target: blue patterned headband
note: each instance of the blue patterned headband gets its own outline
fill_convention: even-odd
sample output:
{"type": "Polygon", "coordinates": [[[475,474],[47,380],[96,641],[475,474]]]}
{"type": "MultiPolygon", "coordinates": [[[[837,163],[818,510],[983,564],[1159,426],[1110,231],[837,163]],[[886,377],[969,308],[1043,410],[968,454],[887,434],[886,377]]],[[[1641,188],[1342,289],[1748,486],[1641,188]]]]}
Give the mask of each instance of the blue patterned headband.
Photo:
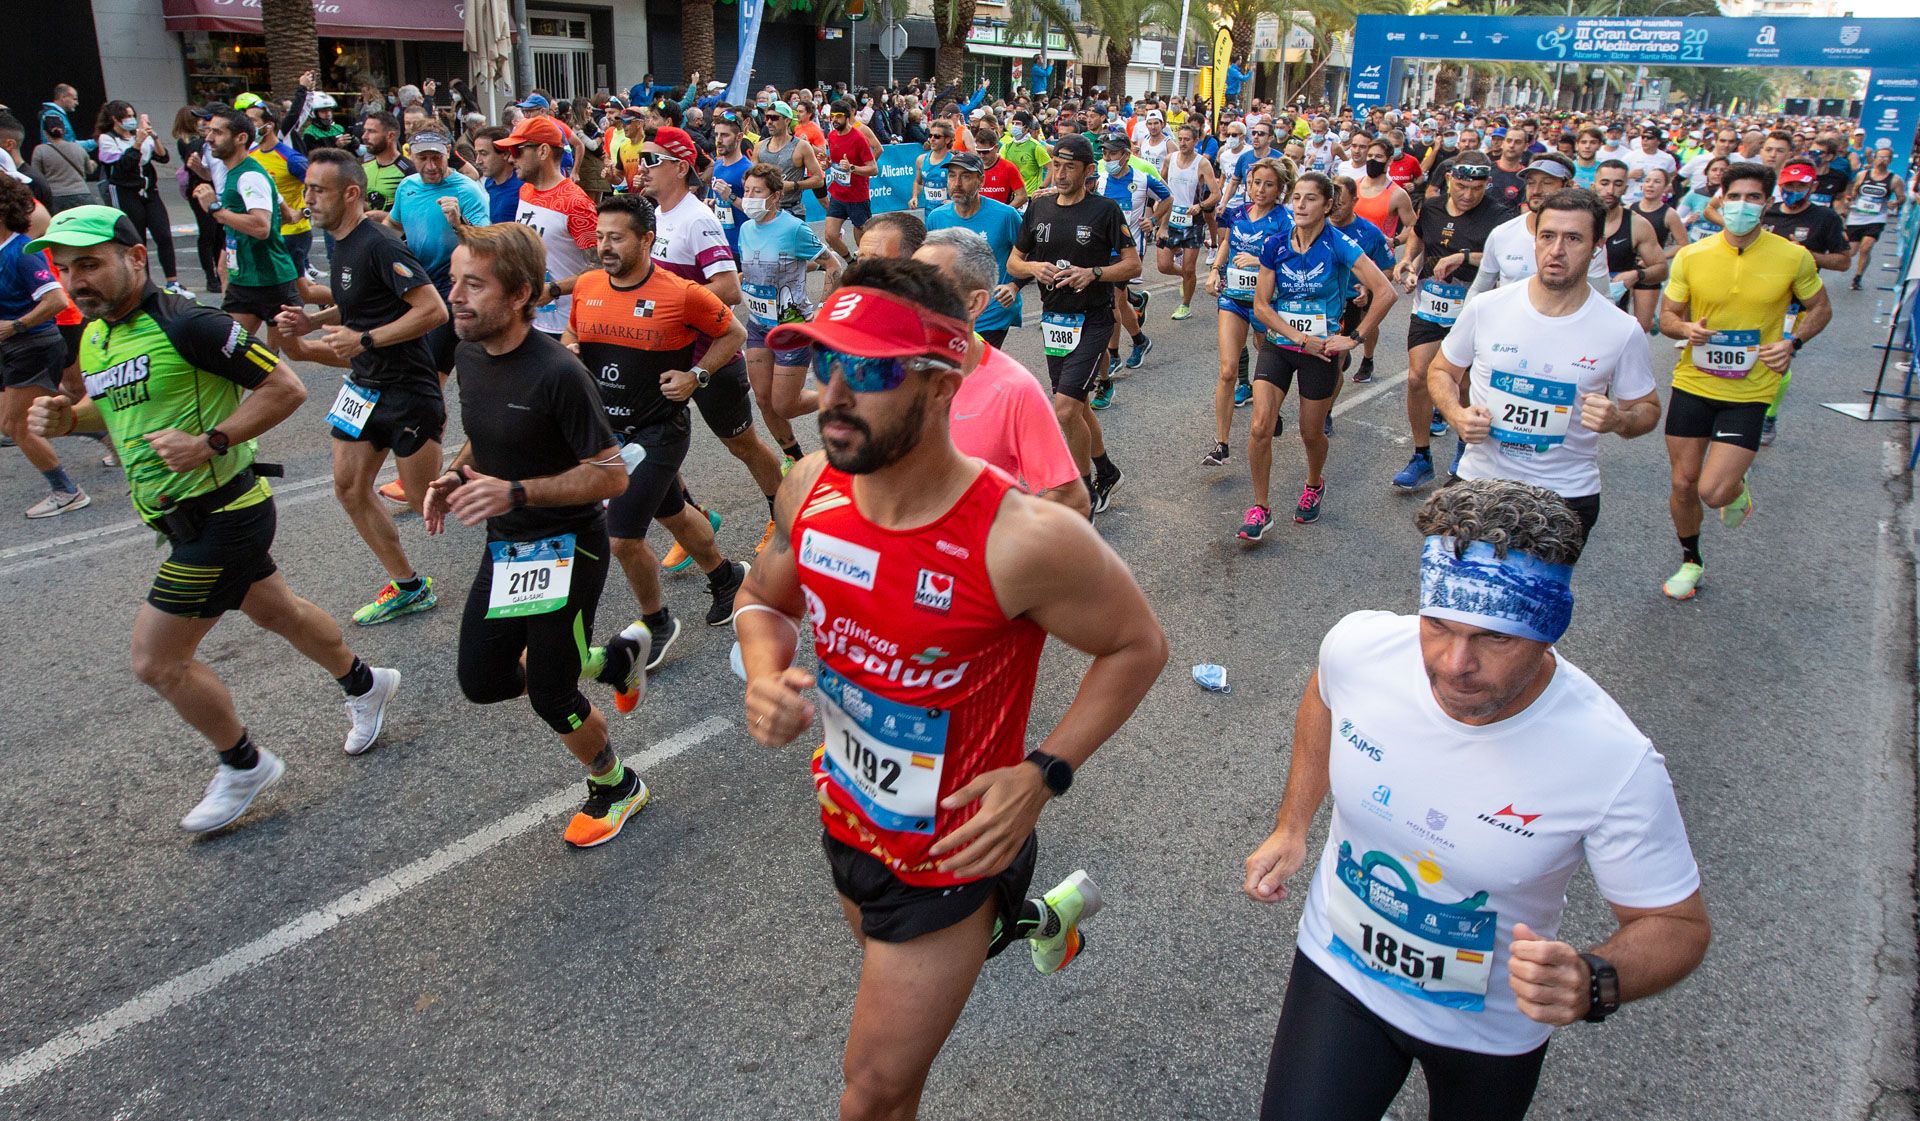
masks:
{"type": "Polygon", "coordinates": [[[1518,550],[1509,550],[1505,558],[1497,557],[1493,545],[1483,541],[1469,542],[1463,556],[1456,556],[1456,538],[1449,536],[1427,536],[1422,548],[1420,614],[1481,627],[1495,632],[1548,643],[1558,642],[1570,623],[1573,608],[1572,565],[1548,563],[1518,550]]]}

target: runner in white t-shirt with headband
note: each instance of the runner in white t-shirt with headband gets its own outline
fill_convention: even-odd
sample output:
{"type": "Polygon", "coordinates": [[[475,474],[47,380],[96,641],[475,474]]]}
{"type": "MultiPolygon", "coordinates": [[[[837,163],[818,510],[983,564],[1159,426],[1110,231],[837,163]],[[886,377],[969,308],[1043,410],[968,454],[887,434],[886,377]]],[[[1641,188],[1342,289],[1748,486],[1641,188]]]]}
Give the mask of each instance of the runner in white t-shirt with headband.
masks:
{"type": "MultiPolygon", "coordinates": [[[[1533,276],[1469,299],[1428,368],[1431,397],[1466,445],[1454,468],[1459,479],[1502,478],[1530,483],[1560,493],[1590,535],[1599,515],[1601,481],[1597,459],[1600,432],[1615,432],[1629,439],[1653,431],[1662,413],[1651,369],[1648,342],[1635,319],[1593,287],[1589,271],[1604,223],[1604,210],[1594,194],[1578,188],[1559,191],[1541,201],[1529,216],[1535,220],[1533,276]],[[1469,374],[1467,403],[1458,391],[1469,374]]],[[[1488,260],[1493,261],[1498,229],[1488,242],[1488,260]]]]}
{"type": "Polygon", "coordinates": [[[1711,935],[1698,873],[1663,758],[1606,691],[1554,649],[1573,614],[1572,572],[1585,540],[1576,515],[1551,491],[1508,480],[1475,480],[1439,490],[1421,509],[1420,615],[1356,611],[1328,632],[1296,716],[1290,769],[1275,831],[1247,858],[1244,891],[1257,902],[1276,903],[1307,859],[1307,835],[1322,801],[1334,798],[1328,838],[1312,877],[1265,1085],[1261,1121],[1377,1121],[1392,1102],[1417,1058],[1428,1083],[1430,1121],[1518,1121],[1528,1111],[1553,1028],[1605,1018],[1624,1003],[1654,995],[1686,977],[1703,959],[1711,935]],[[1572,878],[1584,862],[1620,924],[1609,938],[1585,951],[1557,938],[1572,878]]]}

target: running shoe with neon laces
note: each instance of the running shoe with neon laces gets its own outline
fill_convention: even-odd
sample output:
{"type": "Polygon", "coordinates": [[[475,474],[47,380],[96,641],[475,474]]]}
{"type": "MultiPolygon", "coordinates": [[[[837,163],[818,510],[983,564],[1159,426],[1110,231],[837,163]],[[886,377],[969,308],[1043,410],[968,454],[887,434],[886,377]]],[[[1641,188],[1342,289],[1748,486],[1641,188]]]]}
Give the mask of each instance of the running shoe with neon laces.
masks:
{"type": "Polygon", "coordinates": [[[1035,968],[1042,974],[1052,974],[1066,967],[1086,945],[1079,927],[1097,914],[1103,905],[1099,889],[1084,870],[1076,870],[1072,875],[1044,895],[1041,901],[1044,907],[1045,918],[1038,932],[1028,938],[1035,968]]]}
{"type": "Polygon", "coordinates": [[[644,621],[636,620],[607,642],[600,654],[600,667],[596,679],[615,688],[615,709],[621,713],[630,713],[639,707],[645,696],[647,663],[650,657],[652,635],[644,621]]]}
{"type": "Polygon", "coordinates": [[[402,481],[397,478],[377,488],[376,492],[379,496],[398,505],[404,505],[408,502],[402,481]]]}
{"type": "Polygon", "coordinates": [[[1188,319],[1192,313],[1189,304],[1181,304],[1175,310],[1170,317],[1174,321],[1182,321],[1188,319]]]}
{"type": "Polygon", "coordinates": [[[180,821],[181,828],[187,832],[200,833],[218,829],[230,824],[244,814],[256,797],[282,777],[286,768],[278,756],[263,748],[257,749],[258,759],[254,767],[244,770],[220,763],[201,801],[180,821]]]}
{"type": "Polygon", "coordinates": [[[1430,436],[1437,437],[1444,435],[1448,429],[1448,425],[1444,417],[1439,410],[1435,409],[1430,420],[1430,436]]]}
{"type": "Polygon", "coordinates": [[[385,585],[372,603],[365,605],[354,612],[353,620],[357,625],[368,626],[381,624],[408,614],[429,610],[438,604],[431,577],[422,577],[419,587],[409,591],[400,589],[396,583],[390,581],[385,585]]]}
{"type": "Polygon", "coordinates": [[[1230,460],[1230,450],[1228,445],[1224,443],[1217,443],[1212,451],[1203,457],[1202,464],[1208,466],[1225,466],[1230,460]]]}
{"type": "Polygon", "coordinates": [[[1392,485],[1400,490],[1412,491],[1432,481],[1435,474],[1433,463],[1430,454],[1424,455],[1416,452],[1405,467],[1392,478],[1392,485]]]}
{"type": "Polygon", "coordinates": [[[77,489],[70,493],[51,491],[39,502],[30,507],[25,513],[27,519],[39,519],[53,517],[83,509],[90,505],[92,499],[82,490],[77,489]]]}
{"type": "Polygon", "coordinates": [[[1089,401],[1090,407],[1097,411],[1103,411],[1111,406],[1114,394],[1114,382],[1109,378],[1103,378],[1089,401]]]}
{"type": "Polygon", "coordinates": [[[1704,580],[1704,568],[1701,564],[1689,561],[1682,564],[1676,573],[1665,581],[1662,590],[1666,597],[1677,600],[1687,600],[1694,597],[1699,586],[1704,580]]]}
{"type": "Polygon", "coordinates": [[[1294,520],[1297,524],[1306,524],[1314,522],[1319,517],[1325,486],[1324,482],[1319,486],[1305,485],[1297,504],[1294,520]]]}
{"type": "Polygon", "coordinates": [[[1247,406],[1252,399],[1253,393],[1250,383],[1246,381],[1241,381],[1236,384],[1234,395],[1234,408],[1241,408],[1247,406]]]}
{"type": "Polygon", "coordinates": [[[750,568],[746,563],[724,560],[708,577],[709,589],[712,601],[706,616],[706,624],[711,627],[720,627],[728,624],[733,615],[735,598],[750,568]]]}
{"type": "Polygon", "coordinates": [[[343,746],[347,755],[361,755],[376,743],[383,729],[386,708],[397,692],[401,681],[401,674],[397,669],[375,667],[371,671],[374,683],[367,693],[346,699],[345,707],[352,725],[343,746]]]}
{"type": "Polygon", "coordinates": [[[1351,379],[1354,383],[1362,384],[1374,381],[1374,359],[1370,357],[1363,357],[1351,379]]]}
{"type": "Polygon", "coordinates": [[[756,547],[755,552],[756,556],[763,554],[771,542],[777,525],[774,520],[770,518],[763,533],[762,537],[756,547]]]}
{"type": "Polygon", "coordinates": [[[1247,510],[1243,524],[1237,535],[1239,539],[1252,542],[1261,541],[1271,523],[1270,511],[1265,507],[1256,505],[1247,510]]]}
{"type": "Polygon", "coordinates": [[[590,848],[609,842],[621,831],[630,815],[644,806],[650,798],[650,790],[632,769],[621,763],[624,773],[619,783],[607,784],[587,780],[587,796],[582,807],[569,822],[564,832],[565,843],[577,848],[590,848]]]}
{"type": "Polygon", "coordinates": [[[1133,345],[1124,364],[1127,369],[1138,369],[1143,363],[1145,358],[1152,350],[1154,345],[1151,339],[1143,337],[1142,342],[1133,345]]]}
{"type": "MultiPolygon", "coordinates": [[[[681,572],[693,564],[692,558],[676,540],[674,545],[662,560],[661,565],[664,570],[671,572],[681,572]]],[[[722,518],[717,512],[702,509],[707,516],[713,530],[717,533],[722,524],[722,518]]]]}
{"type": "Polygon", "coordinates": [[[1721,521],[1728,529],[1738,529],[1750,515],[1754,507],[1754,500],[1750,487],[1743,476],[1743,490],[1737,498],[1719,511],[1721,521]]]}

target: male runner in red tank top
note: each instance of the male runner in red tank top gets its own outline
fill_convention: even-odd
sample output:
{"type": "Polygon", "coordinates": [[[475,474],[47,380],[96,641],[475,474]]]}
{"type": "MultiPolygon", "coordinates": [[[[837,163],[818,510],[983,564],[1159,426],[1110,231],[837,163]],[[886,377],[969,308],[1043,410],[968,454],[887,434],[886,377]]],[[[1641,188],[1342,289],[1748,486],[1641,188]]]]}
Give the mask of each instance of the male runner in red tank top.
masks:
{"type": "Polygon", "coordinates": [[[966,350],[965,303],[940,272],[920,261],[875,259],[858,262],[811,322],[777,327],[768,342],[783,348],[814,344],[817,370],[828,374],[819,409],[824,452],[796,463],[778,495],[774,541],[739,593],[736,621],[747,678],[746,712],[751,735],[769,746],[786,745],[823,717],[826,739],[812,763],[829,859],[842,906],[866,953],[844,1059],[843,1121],[914,1118],[930,1066],[963,1008],[985,958],[1026,937],[1041,973],[1064,967],[1079,947],[1078,924],[1098,909],[1098,894],[1079,872],[1038,901],[1025,898],[1037,858],[1036,820],[1049,798],[1065,793],[1075,771],[1131,714],[1166,662],[1165,636],[1126,567],[1081,516],[1020,491],[1007,476],[957,452],[947,418],[966,350]],[[1025,734],[1039,655],[1049,633],[1095,658],[1072,705],[1035,753],[1027,753],[1025,734]],[[818,672],[793,666],[802,623],[811,631],[818,672]]]}

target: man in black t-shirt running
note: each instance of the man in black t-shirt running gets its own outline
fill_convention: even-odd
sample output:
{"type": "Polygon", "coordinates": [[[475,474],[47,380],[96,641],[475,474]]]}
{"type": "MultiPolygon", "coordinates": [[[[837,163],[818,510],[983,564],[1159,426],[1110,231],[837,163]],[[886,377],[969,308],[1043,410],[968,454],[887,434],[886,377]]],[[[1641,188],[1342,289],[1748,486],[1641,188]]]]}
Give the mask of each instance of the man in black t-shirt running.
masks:
{"type": "Polygon", "coordinates": [[[373,625],[436,606],[432,581],[414,572],[390,514],[375,495],[374,484],[390,450],[396,458],[407,496],[417,496],[441,468],[441,438],[446,416],[438,374],[424,336],[448,320],[448,311],[424,267],[400,241],[366,218],[367,181],[363,168],[343,149],[316,149],[306,176],[308,205],[315,223],[332,237],[330,288],[336,306],[310,316],[302,306],[286,305],[275,319],[290,357],[351,370],[325,415],[333,437],[332,471],[337,498],[390,577],[373,601],[353,613],[356,624],[373,625]],[[317,327],[323,334],[316,340],[304,338],[317,327]]]}
{"type": "Polygon", "coordinates": [[[623,764],[610,742],[607,718],[577,688],[583,674],[631,693],[642,690],[647,653],[641,641],[624,633],[600,649],[585,646],[607,573],[610,549],[602,503],[625,493],[627,471],[591,377],[576,356],[531,325],[536,308],[545,297],[545,252],[536,233],[521,224],[460,228],[451,266],[459,392],[468,441],[447,472],[424,488],[423,517],[430,535],[442,532],[449,512],[466,525],[487,525],[487,548],[464,608],[458,640],[458,682],[467,699],[483,705],[523,696],[588,771],[586,800],[563,834],[568,844],[584,849],[610,841],[650,796],[646,784],[623,764]]]}
{"type": "Polygon", "coordinates": [[[1103,513],[1124,475],[1107,457],[1102,430],[1087,401],[1103,368],[1104,349],[1113,329],[1115,289],[1141,273],[1141,261],[1124,213],[1116,203],[1089,190],[1097,160],[1091,144],[1083,137],[1070,135],[1055,146],[1052,163],[1053,195],[1034,199],[1029,205],[1006,268],[1012,277],[1037,281],[1041,292],[1043,341],[1057,416],[1092,499],[1092,513],[1103,513]]]}

